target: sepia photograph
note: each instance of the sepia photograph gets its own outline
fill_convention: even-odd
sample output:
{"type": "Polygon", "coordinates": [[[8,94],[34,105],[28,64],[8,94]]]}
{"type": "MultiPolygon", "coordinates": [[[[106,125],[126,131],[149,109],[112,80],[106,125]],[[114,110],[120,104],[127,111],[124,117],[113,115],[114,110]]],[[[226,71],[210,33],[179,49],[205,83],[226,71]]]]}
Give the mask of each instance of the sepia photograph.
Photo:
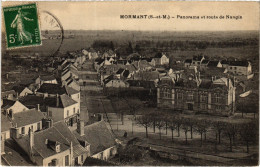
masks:
{"type": "Polygon", "coordinates": [[[260,3],[255,1],[149,1],[2,1],[1,6],[1,160],[0,166],[259,166],[259,55],[260,3]]]}

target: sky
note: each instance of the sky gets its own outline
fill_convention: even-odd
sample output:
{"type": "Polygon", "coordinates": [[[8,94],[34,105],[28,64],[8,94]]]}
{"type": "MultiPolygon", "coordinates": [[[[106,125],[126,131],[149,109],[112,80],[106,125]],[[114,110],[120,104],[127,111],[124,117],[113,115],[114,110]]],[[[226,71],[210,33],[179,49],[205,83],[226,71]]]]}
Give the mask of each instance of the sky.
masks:
{"type": "MultiPolygon", "coordinates": [[[[47,11],[56,16],[59,20],[65,30],[140,30],[163,31],[216,31],[249,30],[259,30],[259,2],[200,2],[184,1],[172,2],[166,1],[162,2],[131,2],[127,1],[97,2],[91,2],[75,1],[73,2],[37,2],[37,4],[41,21],[41,29],[52,29],[49,25],[43,21],[46,14],[42,11],[47,11]],[[167,20],[160,19],[120,19],[120,15],[169,15],[176,18],[167,20]],[[237,16],[242,16],[242,19],[195,19],[176,19],[177,15],[184,16],[218,16],[222,15],[226,18],[226,15],[237,16]]],[[[22,3],[33,3],[31,2],[2,2],[2,6],[11,6],[18,5],[22,3]]]]}

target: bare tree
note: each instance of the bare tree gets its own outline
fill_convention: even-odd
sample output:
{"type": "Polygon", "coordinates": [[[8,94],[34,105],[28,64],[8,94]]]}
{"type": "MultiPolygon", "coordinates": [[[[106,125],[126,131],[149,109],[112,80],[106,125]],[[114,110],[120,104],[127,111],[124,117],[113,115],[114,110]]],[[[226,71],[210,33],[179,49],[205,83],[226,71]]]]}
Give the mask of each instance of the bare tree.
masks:
{"type": "Polygon", "coordinates": [[[222,143],[221,142],[221,134],[225,127],[224,123],[219,121],[218,122],[214,122],[213,125],[213,129],[215,130],[216,136],[216,143],[218,140],[218,144],[222,143]]]}
{"type": "Polygon", "coordinates": [[[257,141],[257,138],[258,126],[257,122],[251,122],[253,123],[242,124],[239,129],[240,129],[240,134],[241,138],[246,144],[247,149],[247,153],[249,153],[249,143],[252,142],[257,141]]]}
{"type": "Polygon", "coordinates": [[[203,139],[203,133],[204,133],[206,137],[207,130],[209,126],[209,125],[208,121],[204,120],[199,120],[198,122],[197,120],[195,127],[195,131],[201,135],[201,145],[202,147],[203,139]]]}
{"type": "Polygon", "coordinates": [[[148,127],[150,127],[152,123],[150,116],[146,114],[147,115],[143,115],[141,116],[136,118],[136,121],[137,125],[143,126],[146,130],[146,138],[148,138],[148,127]]]}
{"type": "Polygon", "coordinates": [[[232,141],[234,134],[235,136],[236,130],[235,125],[230,123],[225,123],[225,127],[224,134],[229,138],[230,144],[230,150],[232,153],[232,145],[233,147],[232,141]]]}
{"type": "Polygon", "coordinates": [[[190,125],[188,121],[190,120],[184,119],[183,118],[181,126],[184,131],[185,135],[185,143],[187,144],[188,143],[187,140],[187,134],[190,129],[190,125]]]}
{"type": "Polygon", "coordinates": [[[159,130],[159,136],[161,140],[161,130],[164,126],[165,128],[165,120],[164,116],[159,116],[156,118],[155,125],[159,130]]]}
{"type": "Polygon", "coordinates": [[[174,130],[178,129],[178,119],[177,121],[176,116],[170,116],[169,118],[168,116],[168,120],[169,124],[168,126],[171,130],[172,134],[172,140],[173,142],[174,130]]]}

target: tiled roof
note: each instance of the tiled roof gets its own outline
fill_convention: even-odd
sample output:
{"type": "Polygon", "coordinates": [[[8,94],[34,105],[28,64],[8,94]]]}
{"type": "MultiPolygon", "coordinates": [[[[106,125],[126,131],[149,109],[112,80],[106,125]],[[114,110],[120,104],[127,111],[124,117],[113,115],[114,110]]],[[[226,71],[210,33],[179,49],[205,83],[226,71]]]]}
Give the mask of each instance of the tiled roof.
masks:
{"type": "Polygon", "coordinates": [[[16,101],[5,99],[3,99],[3,103],[1,107],[3,109],[7,109],[14,105],[14,104],[16,101]]]}
{"type": "Polygon", "coordinates": [[[56,84],[47,83],[43,83],[40,88],[40,89],[37,90],[37,92],[44,93],[53,94],[57,94],[62,95],[60,94],[65,94],[66,92],[65,88],[60,85],[56,84]]]}
{"type": "Polygon", "coordinates": [[[20,94],[25,88],[26,87],[20,86],[14,86],[12,89],[16,92],[18,92],[20,94]]]}
{"type": "Polygon", "coordinates": [[[73,156],[76,157],[77,157],[83,154],[88,152],[87,148],[86,150],[83,146],[81,146],[79,142],[73,133],[69,130],[67,126],[63,121],[59,121],[59,122],[54,123],[54,125],[53,125],[63,136],[64,137],[70,142],[72,142],[73,146],[73,156]]]}
{"type": "Polygon", "coordinates": [[[51,107],[64,108],[65,108],[72,105],[77,103],[77,102],[70,98],[68,95],[65,94],[61,95],[58,97],[59,102],[57,107],[57,97],[47,98],[46,99],[48,100],[47,105],[51,107]]]}
{"type": "Polygon", "coordinates": [[[157,54],[153,57],[156,58],[160,58],[164,55],[160,52],[156,53],[157,54]]]}
{"type": "Polygon", "coordinates": [[[121,74],[124,70],[125,69],[121,68],[115,73],[117,74],[121,74]]]}
{"type": "Polygon", "coordinates": [[[13,114],[13,118],[12,122],[15,124],[17,124],[17,127],[20,127],[31,124],[41,121],[44,117],[43,113],[34,109],[30,109],[32,110],[28,110],[26,111],[20,112],[13,114]]]}
{"type": "Polygon", "coordinates": [[[55,80],[57,79],[52,75],[44,75],[40,76],[40,79],[44,81],[48,81],[55,80]]]}
{"type": "MultiPolygon", "coordinates": [[[[46,158],[54,155],[57,154],[56,151],[51,148],[46,144],[45,143],[46,139],[48,139],[50,141],[59,142],[60,144],[60,152],[66,151],[66,150],[70,149],[70,144],[68,140],[59,132],[55,126],[51,126],[53,127],[43,130],[34,133],[34,142],[33,151],[35,156],[40,156],[44,158],[46,158]]],[[[27,135],[23,137],[18,139],[15,139],[19,146],[29,155],[30,155],[29,136],[30,135],[27,135]]]]}
{"type": "Polygon", "coordinates": [[[192,59],[186,59],[184,63],[191,63],[192,61],[192,59]]]}
{"type": "Polygon", "coordinates": [[[196,55],[198,56],[193,56],[193,60],[197,61],[201,61],[203,57],[202,55],[196,55]]]}
{"type": "Polygon", "coordinates": [[[138,87],[151,88],[155,88],[155,84],[154,81],[150,81],[138,80],[127,80],[127,83],[128,81],[130,88],[131,86],[134,87],[138,87]]]}
{"type": "MultiPolygon", "coordinates": [[[[66,91],[68,95],[73,95],[78,93],[81,91],[76,90],[71,87],[67,86],[65,86],[66,91]]],[[[68,82],[68,84],[69,84],[69,83],[68,82]]]]}
{"type": "Polygon", "coordinates": [[[7,91],[1,92],[1,97],[3,97],[10,94],[15,95],[16,95],[16,92],[14,90],[11,90],[7,91]]]}
{"type": "Polygon", "coordinates": [[[213,81],[206,81],[202,80],[201,84],[199,86],[200,88],[207,89],[211,88],[212,82],[213,81]]]}
{"type": "Polygon", "coordinates": [[[231,61],[230,60],[229,65],[234,66],[241,66],[248,67],[249,63],[248,61],[231,61]]]}
{"type": "Polygon", "coordinates": [[[47,102],[46,100],[49,98],[45,98],[41,96],[32,95],[29,95],[25,96],[19,99],[20,102],[28,108],[36,108],[38,103],[40,106],[40,110],[43,112],[45,112],[46,109],[45,106],[47,102]]]}
{"type": "Polygon", "coordinates": [[[220,61],[209,61],[208,65],[206,66],[213,67],[217,67],[217,66],[219,62],[220,61]]]}
{"type": "Polygon", "coordinates": [[[204,60],[200,63],[203,64],[208,64],[209,62],[209,60],[204,60]]]}
{"type": "Polygon", "coordinates": [[[116,145],[115,138],[114,136],[108,128],[105,122],[104,121],[100,121],[84,127],[84,130],[85,136],[89,144],[90,142],[90,150],[92,155],[93,155],[100,152],[105,150],[106,149],[116,145]]]}

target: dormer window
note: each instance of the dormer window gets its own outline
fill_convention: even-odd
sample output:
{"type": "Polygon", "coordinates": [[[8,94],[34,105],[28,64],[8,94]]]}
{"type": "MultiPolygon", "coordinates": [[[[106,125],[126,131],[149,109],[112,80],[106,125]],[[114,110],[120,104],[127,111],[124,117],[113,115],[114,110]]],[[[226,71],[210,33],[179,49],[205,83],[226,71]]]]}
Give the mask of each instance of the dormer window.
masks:
{"type": "Polygon", "coordinates": [[[60,144],[56,144],[56,152],[59,153],[60,151],[60,144]]]}

